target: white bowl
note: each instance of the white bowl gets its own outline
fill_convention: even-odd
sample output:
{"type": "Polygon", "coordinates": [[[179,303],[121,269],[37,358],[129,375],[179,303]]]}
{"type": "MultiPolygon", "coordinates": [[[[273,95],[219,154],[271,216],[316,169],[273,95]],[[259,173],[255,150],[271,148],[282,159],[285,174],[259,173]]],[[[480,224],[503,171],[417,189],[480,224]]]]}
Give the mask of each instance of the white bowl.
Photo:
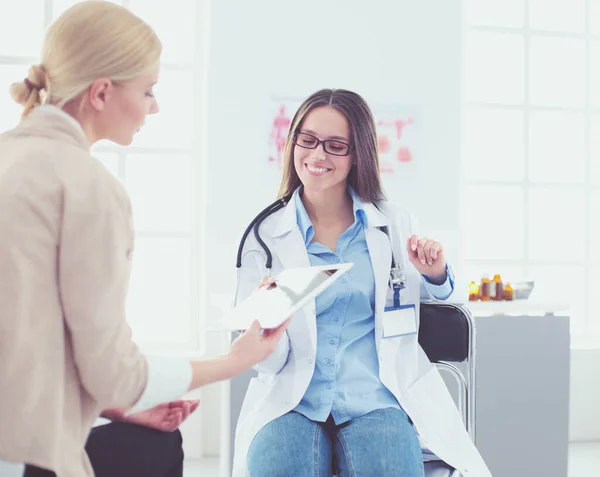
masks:
{"type": "Polygon", "coordinates": [[[533,280],[531,281],[525,281],[510,283],[514,291],[514,299],[528,299],[533,291],[535,284],[533,280]]]}

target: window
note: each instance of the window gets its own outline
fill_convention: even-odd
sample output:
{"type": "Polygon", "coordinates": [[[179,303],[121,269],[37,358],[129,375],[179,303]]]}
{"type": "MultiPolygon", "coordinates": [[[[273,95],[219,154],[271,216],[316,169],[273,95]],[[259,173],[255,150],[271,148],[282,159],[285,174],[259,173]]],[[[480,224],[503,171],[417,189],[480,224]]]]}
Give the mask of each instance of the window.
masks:
{"type": "MultiPolygon", "coordinates": [[[[207,1],[173,0],[163,4],[141,0],[111,0],[129,8],[154,27],[163,43],[161,75],[155,90],[161,113],[150,117],[130,147],[125,148],[103,141],[94,146],[93,153],[126,187],[131,197],[136,225],[136,242],[128,307],[128,320],[133,329],[134,339],[150,351],[202,352],[204,348],[202,303],[206,302],[200,291],[204,289],[200,265],[202,237],[201,208],[204,200],[199,191],[205,190],[201,183],[204,154],[204,117],[198,103],[205,88],[207,31],[203,31],[207,1]]],[[[45,27],[65,9],[78,2],[74,0],[20,0],[19,2],[0,2],[0,132],[14,127],[18,121],[21,109],[7,93],[10,84],[25,77],[30,64],[37,62],[45,27]]]]}
{"type": "Polygon", "coordinates": [[[600,337],[600,310],[592,293],[600,283],[600,60],[600,0],[467,0],[466,7],[464,90],[465,96],[462,171],[461,229],[464,237],[461,259],[470,280],[478,280],[482,273],[503,273],[506,278],[531,277],[537,282],[531,299],[571,304],[571,334],[600,337]]]}

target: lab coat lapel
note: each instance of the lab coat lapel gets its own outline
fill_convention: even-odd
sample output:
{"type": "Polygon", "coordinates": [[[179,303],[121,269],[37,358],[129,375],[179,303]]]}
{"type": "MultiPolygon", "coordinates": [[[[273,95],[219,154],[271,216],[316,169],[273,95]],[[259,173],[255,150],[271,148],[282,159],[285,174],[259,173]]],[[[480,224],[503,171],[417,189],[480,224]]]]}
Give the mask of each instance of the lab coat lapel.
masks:
{"type": "MultiPolygon", "coordinates": [[[[305,267],[310,267],[310,262],[304,240],[297,224],[295,194],[285,208],[282,216],[275,229],[273,238],[275,251],[277,257],[281,263],[283,269],[305,267]]],[[[306,329],[308,326],[308,334],[310,338],[310,345],[314,354],[316,351],[316,325],[315,300],[313,299],[296,314],[289,327],[288,332],[293,333],[297,331],[301,339],[306,337],[306,329]]]]}
{"type": "Polygon", "coordinates": [[[391,249],[389,240],[384,232],[376,228],[368,227],[366,234],[366,239],[372,264],[375,281],[375,329],[376,343],[378,351],[382,335],[382,314],[384,310],[388,287],[388,281],[391,264],[391,249]]]}
{"type": "Polygon", "coordinates": [[[296,191],[284,209],[283,213],[274,230],[273,237],[277,256],[281,262],[284,269],[310,266],[310,263],[304,240],[297,224],[296,199],[298,192],[296,191]]]}
{"type": "Polygon", "coordinates": [[[364,207],[367,219],[368,227],[366,231],[366,240],[372,264],[375,281],[375,332],[377,349],[378,351],[382,336],[382,320],[388,288],[392,256],[390,241],[388,237],[381,229],[381,227],[390,227],[388,218],[379,210],[371,204],[365,204],[364,207]]]}

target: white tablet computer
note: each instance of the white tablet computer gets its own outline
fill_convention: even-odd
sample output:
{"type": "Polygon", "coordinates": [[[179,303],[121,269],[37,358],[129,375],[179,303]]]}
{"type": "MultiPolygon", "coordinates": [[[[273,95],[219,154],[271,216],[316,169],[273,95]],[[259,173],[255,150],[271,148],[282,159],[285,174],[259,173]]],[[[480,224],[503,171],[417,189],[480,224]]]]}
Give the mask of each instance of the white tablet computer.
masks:
{"type": "Polygon", "coordinates": [[[224,315],[219,321],[219,325],[228,330],[244,330],[249,328],[254,320],[258,320],[262,328],[267,329],[276,328],[301,308],[331,285],[352,267],[354,263],[346,263],[333,265],[285,269],[275,279],[275,284],[268,288],[264,287],[257,290],[224,315]]]}

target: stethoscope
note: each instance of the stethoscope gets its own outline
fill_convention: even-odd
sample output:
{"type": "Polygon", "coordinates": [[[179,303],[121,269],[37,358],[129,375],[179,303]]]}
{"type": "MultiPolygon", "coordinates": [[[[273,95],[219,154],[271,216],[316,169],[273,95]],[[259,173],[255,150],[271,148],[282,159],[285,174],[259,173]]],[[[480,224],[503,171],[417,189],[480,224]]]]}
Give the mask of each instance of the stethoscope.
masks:
{"type": "MultiPolygon", "coordinates": [[[[272,254],[269,248],[260,236],[259,229],[261,223],[269,216],[286,206],[291,200],[293,193],[274,202],[261,211],[250,223],[243,234],[238,247],[236,263],[237,275],[237,283],[234,298],[234,306],[237,304],[242,263],[242,257],[244,245],[249,234],[253,231],[256,239],[265,253],[266,259],[265,265],[267,272],[267,277],[271,277],[272,261],[272,254]]],[[[400,308],[400,293],[406,286],[406,268],[404,262],[396,262],[392,246],[392,258],[389,283],[393,291],[393,305],[396,309],[400,308]]],[[[389,237],[391,243],[390,235],[387,226],[379,228],[389,237]]]]}

